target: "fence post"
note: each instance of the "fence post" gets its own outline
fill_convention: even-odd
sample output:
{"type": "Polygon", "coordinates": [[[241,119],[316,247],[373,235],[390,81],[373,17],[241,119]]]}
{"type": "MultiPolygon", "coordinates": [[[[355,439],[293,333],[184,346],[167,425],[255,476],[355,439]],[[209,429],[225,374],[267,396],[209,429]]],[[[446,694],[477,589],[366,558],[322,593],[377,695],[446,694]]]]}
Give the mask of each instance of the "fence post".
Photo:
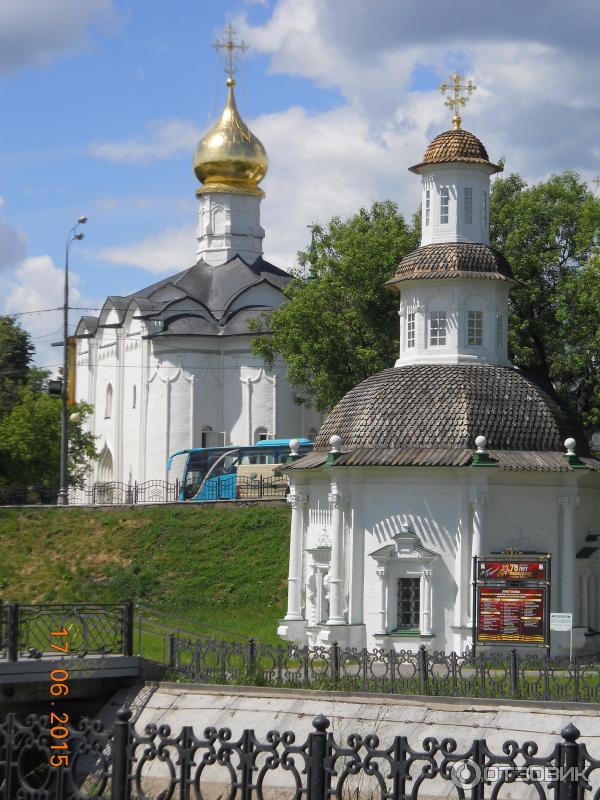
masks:
{"type": "Polygon", "coordinates": [[[96,503],[96,485],[95,481],[92,485],[92,505],[95,505],[96,503]]]}
{"type": "Polygon", "coordinates": [[[252,756],[254,739],[254,731],[250,729],[243,730],[242,741],[241,774],[241,791],[240,800],[251,800],[252,794],[252,780],[253,760],[252,756]]]}
{"type": "Polygon", "coordinates": [[[112,781],[111,800],[130,800],[129,764],[130,760],[130,721],[132,714],[131,708],[121,707],[117,713],[117,719],[114,726],[112,742],[112,781]]]}
{"type": "Polygon", "coordinates": [[[256,670],[256,660],[255,641],[253,638],[249,638],[247,646],[247,663],[248,675],[252,678],[254,678],[256,670]]]}
{"type": "Polygon", "coordinates": [[[512,648],[509,654],[509,671],[510,693],[512,698],[518,694],[518,660],[516,648],[512,648]]]}
{"type": "Polygon", "coordinates": [[[302,653],[303,675],[304,684],[308,686],[309,680],[309,649],[308,645],[304,645],[302,653]]]}
{"type": "Polygon", "coordinates": [[[573,689],[574,693],[573,700],[575,702],[580,702],[580,665],[579,658],[576,654],[573,659],[574,681],[573,689]]]}
{"type": "Polygon", "coordinates": [[[429,675],[428,674],[428,655],[425,648],[425,645],[420,645],[418,652],[418,670],[420,682],[420,692],[424,695],[428,694],[429,675]]]}
{"type": "Polygon", "coordinates": [[[331,649],[331,676],[336,686],[340,676],[339,651],[339,645],[337,641],[333,641],[331,649]]]}
{"type": "Polygon", "coordinates": [[[169,633],[169,665],[171,669],[175,668],[176,664],[176,648],[175,646],[176,638],[174,633],[169,633]]]}
{"type": "Polygon", "coordinates": [[[132,599],[128,599],[123,605],[122,614],[122,626],[123,630],[122,643],[122,654],[125,656],[133,656],[134,620],[134,604],[132,599]]]}
{"type": "Polygon", "coordinates": [[[137,479],[134,483],[134,492],[133,503],[136,504],[138,503],[138,484],[137,479]]]}
{"type": "Polygon", "coordinates": [[[396,692],[396,654],[395,650],[392,645],[389,655],[390,675],[390,693],[393,694],[396,692]]]}
{"type": "Polygon", "coordinates": [[[327,735],[326,731],[331,722],[321,714],[313,720],[313,726],[316,731],[309,734],[309,749],[308,747],[309,763],[308,800],[326,800],[327,794],[328,774],[326,770],[327,746],[327,735]]]}
{"type": "Polygon", "coordinates": [[[8,613],[7,635],[8,643],[7,653],[9,662],[17,662],[19,654],[19,603],[7,603],[8,613]]]}
{"type": "Polygon", "coordinates": [[[183,726],[181,731],[180,740],[180,746],[178,750],[178,763],[180,775],[180,798],[190,798],[190,783],[191,771],[193,763],[192,749],[193,745],[193,730],[191,726],[183,726]]]}
{"type": "Polygon", "coordinates": [[[577,772],[580,765],[580,746],[576,741],[580,735],[580,731],[570,722],[561,732],[564,741],[558,745],[557,764],[559,771],[556,796],[558,800],[577,800],[579,793],[579,776],[577,772]]]}

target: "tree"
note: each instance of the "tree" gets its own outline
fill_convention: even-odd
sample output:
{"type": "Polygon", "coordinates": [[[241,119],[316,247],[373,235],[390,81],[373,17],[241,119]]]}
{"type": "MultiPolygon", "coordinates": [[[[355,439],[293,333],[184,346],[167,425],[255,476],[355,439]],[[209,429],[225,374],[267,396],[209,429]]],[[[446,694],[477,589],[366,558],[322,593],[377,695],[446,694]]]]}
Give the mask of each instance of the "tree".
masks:
{"type": "Polygon", "coordinates": [[[335,216],[325,227],[312,225],[312,244],[298,255],[300,267],[285,291],[290,302],[272,312],[264,313],[250,322],[251,331],[271,333],[255,338],[253,349],[271,368],[279,356],[287,362],[289,379],[296,389],[298,402],[313,402],[319,410],[325,410],[336,402],[352,387],[370,375],[393,364],[398,351],[398,297],[383,288],[383,284],[392,276],[399,261],[419,243],[420,222],[415,218],[408,226],[393,201],[375,202],[370,210],[363,209],[345,221],[335,216]]]}
{"type": "MultiPolygon", "coordinates": [[[[27,385],[21,391],[18,401],[0,423],[0,480],[9,485],[37,485],[54,486],[58,482],[60,451],[61,406],[60,401],[27,385]]],[[[91,406],[81,403],[71,407],[72,411],[80,414],[80,422],[68,422],[69,454],[68,472],[70,485],[78,486],[83,484],[91,462],[96,456],[93,434],[84,431],[83,425],[92,410],[91,406]]]]}
{"type": "Polygon", "coordinates": [[[0,420],[4,417],[18,400],[20,389],[27,381],[34,350],[29,334],[11,317],[0,316],[0,420]]]}
{"type": "Polygon", "coordinates": [[[599,274],[593,265],[600,237],[600,202],[574,172],[567,171],[531,187],[516,173],[495,181],[491,198],[491,243],[508,258],[516,278],[523,282],[512,290],[509,344],[511,357],[515,364],[551,383],[566,402],[591,426],[600,415],[600,404],[593,376],[599,364],[592,360],[592,344],[600,323],[600,305],[594,282],[599,274]]]}

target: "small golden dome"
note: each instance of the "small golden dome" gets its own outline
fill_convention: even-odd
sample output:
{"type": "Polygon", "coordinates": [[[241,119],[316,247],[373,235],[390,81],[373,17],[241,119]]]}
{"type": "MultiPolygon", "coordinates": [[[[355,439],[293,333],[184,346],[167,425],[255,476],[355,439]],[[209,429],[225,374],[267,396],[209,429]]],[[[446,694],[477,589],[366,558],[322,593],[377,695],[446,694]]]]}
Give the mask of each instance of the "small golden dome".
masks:
{"type": "Polygon", "coordinates": [[[207,134],[199,142],[194,153],[193,166],[197,178],[208,189],[212,187],[225,191],[228,186],[233,191],[263,192],[257,188],[260,181],[266,176],[268,161],[264,147],[258,138],[253,135],[241,118],[235,101],[234,92],[235,80],[230,77],[227,81],[228,91],[226,105],[220,118],[207,134]]]}

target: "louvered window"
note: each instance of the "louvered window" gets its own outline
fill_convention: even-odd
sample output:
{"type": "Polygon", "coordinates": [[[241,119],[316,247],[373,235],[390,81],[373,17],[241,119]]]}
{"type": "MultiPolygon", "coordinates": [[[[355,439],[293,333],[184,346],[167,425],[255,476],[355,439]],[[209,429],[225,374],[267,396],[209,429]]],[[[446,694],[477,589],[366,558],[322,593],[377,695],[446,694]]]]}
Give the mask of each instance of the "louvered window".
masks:
{"type": "Polygon", "coordinates": [[[466,187],[464,189],[464,220],[465,224],[472,224],[473,199],[472,192],[472,188],[466,187]]]}

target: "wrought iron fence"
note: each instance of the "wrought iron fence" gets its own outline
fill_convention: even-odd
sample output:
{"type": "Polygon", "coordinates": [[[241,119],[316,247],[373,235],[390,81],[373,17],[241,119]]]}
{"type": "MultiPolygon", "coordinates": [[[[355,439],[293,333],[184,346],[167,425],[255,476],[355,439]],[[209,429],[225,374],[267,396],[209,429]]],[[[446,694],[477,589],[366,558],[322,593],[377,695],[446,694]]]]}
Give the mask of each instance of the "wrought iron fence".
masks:
{"type": "MultiPolygon", "coordinates": [[[[191,498],[200,488],[191,484],[184,486],[178,479],[173,483],[161,480],[127,483],[115,481],[87,484],[81,487],[71,487],[69,491],[69,502],[74,505],[131,505],[147,503],[168,503],[191,498]]],[[[203,492],[203,500],[212,501],[241,499],[285,498],[289,491],[286,481],[277,476],[266,478],[260,476],[255,479],[233,476],[225,476],[227,480],[206,483],[203,492]]],[[[58,487],[36,486],[0,487],[0,505],[49,505],[57,503],[58,487]]]]}
{"type": "Polygon", "coordinates": [[[542,753],[535,741],[505,741],[496,753],[483,738],[460,744],[452,738],[435,738],[435,731],[420,743],[413,743],[401,735],[382,743],[376,733],[362,735],[355,733],[341,740],[328,730],[331,721],[320,715],[313,720],[313,731],[297,743],[295,732],[270,731],[262,741],[249,729],[235,737],[230,729],[206,728],[201,734],[186,725],[177,732],[166,726],[149,725],[139,734],[131,723],[131,710],[119,709],[113,730],[107,732],[98,721],[83,721],[78,728],[69,730],[66,750],[51,749],[57,734],[48,718],[30,716],[22,723],[12,713],[0,721],[0,799],[26,798],[98,800],[146,800],[177,797],[181,800],[199,800],[217,796],[245,800],[286,797],[292,800],[416,800],[420,797],[470,796],[472,800],[509,796],[518,781],[524,790],[518,795],[559,800],[580,800],[598,791],[600,761],[590,754],[585,743],[578,743],[579,731],[570,723],[561,730],[561,738],[542,753]],[[57,751],[64,755],[55,767],[57,751]]]}
{"type": "Polygon", "coordinates": [[[169,645],[169,668],[188,681],[374,692],[381,693],[468,697],[512,698],[531,700],[554,700],[580,702],[600,702],[600,656],[552,657],[518,653],[515,649],[501,654],[486,652],[459,654],[427,651],[423,645],[417,652],[376,649],[341,648],[336,642],[330,647],[316,647],[266,644],[250,640],[246,643],[213,639],[193,640],[171,635],[169,645]]]}
{"type": "Polygon", "coordinates": [[[117,604],[61,604],[27,605],[15,603],[0,603],[0,661],[17,662],[20,657],[41,658],[51,655],[55,659],[77,656],[119,654],[132,656],[133,652],[134,618],[132,600],[117,604]],[[57,637],[56,632],[67,631],[61,639],[57,637]],[[66,649],[57,649],[58,644],[66,649]]]}

